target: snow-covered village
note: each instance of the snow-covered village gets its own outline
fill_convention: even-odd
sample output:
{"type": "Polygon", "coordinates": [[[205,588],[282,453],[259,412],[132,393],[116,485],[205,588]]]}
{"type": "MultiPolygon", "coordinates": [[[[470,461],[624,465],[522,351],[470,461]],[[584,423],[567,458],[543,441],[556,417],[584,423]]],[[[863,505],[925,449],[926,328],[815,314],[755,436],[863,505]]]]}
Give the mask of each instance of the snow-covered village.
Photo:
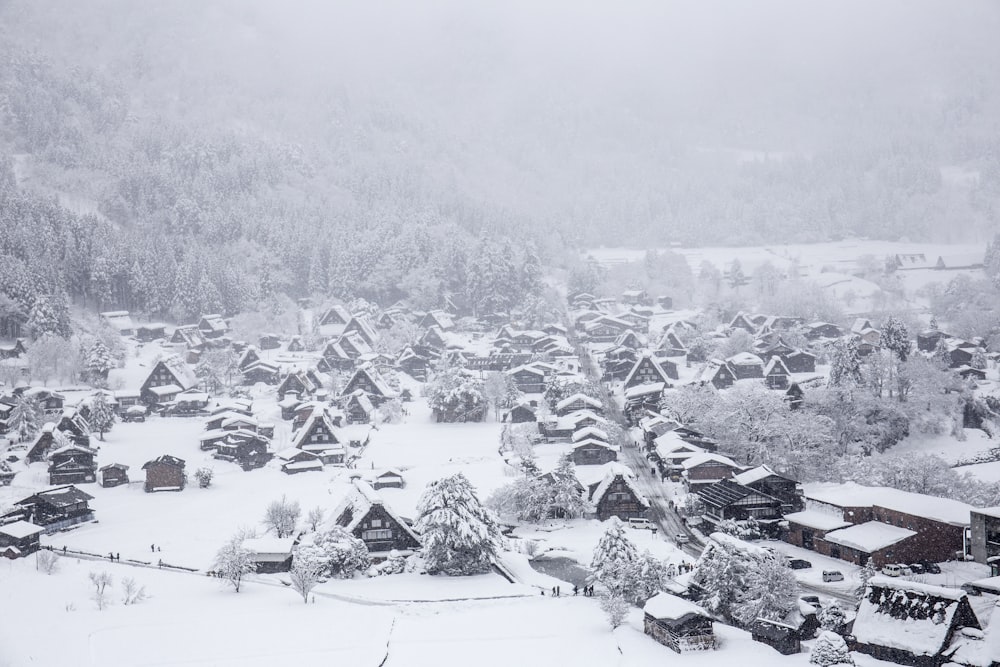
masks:
{"type": "Polygon", "coordinates": [[[932,2],[810,3],[770,0],[748,6],[681,2],[518,3],[196,0],[161,3],[0,0],[0,665],[172,665],[523,666],[1000,667],[1000,172],[997,138],[1000,7],[983,0],[952,7],[932,2]]]}

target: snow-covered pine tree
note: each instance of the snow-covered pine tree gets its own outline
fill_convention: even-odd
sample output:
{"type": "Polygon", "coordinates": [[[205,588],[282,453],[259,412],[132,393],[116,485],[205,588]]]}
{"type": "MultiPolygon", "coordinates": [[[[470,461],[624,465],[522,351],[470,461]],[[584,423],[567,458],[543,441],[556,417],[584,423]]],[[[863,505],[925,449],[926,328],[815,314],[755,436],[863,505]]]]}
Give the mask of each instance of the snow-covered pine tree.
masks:
{"type": "Polygon", "coordinates": [[[932,354],[932,359],[936,362],[943,368],[948,368],[951,363],[951,352],[948,344],[945,338],[941,337],[938,341],[932,354]]]}
{"type": "Polygon", "coordinates": [[[350,579],[358,572],[362,572],[368,569],[371,564],[370,554],[366,544],[361,540],[355,537],[338,525],[330,529],[317,534],[314,541],[315,545],[323,555],[324,561],[323,571],[330,576],[346,579],[350,579]]]}
{"type": "Polygon", "coordinates": [[[33,398],[22,394],[16,398],[9,420],[9,429],[19,434],[22,440],[34,436],[41,428],[44,422],[44,415],[40,404],[33,398]]]}
{"type": "Polygon", "coordinates": [[[858,348],[858,341],[853,335],[839,340],[835,343],[831,359],[831,366],[829,380],[829,385],[843,387],[860,385],[863,379],[858,348]]]}
{"type": "Polygon", "coordinates": [[[877,571],[871,560],[869,559],[858,572],[859,585],[854,594],[859,597],[863,596],[869,580],[873,577],[877,575],[877,571]]]}
{"type": "Polygon", "coordinates": [[[773,554],[739,553],[747,562],[746,569],[747,575],[744,580],[736,602],[733,606],[733,618],[745,627],[758,618],[780,620],[794,609],[799,588],[791,569],[783,558],[773,554]]]}
{"type": "Polygon", "coordinates": [[[573,461],[571,456],[567,454],[561,457],[551,476],[549,485],[551,509],[566,518],[577,518],[582,517],[587,509],[588,505],[581,491],[581,486],[577,478],[573,461]]]}
{"type": "Polygon", "coordinates": [[[421,497],[417,507],[418,517],[414,527],[423,540],[423,555],[429,574],[441,573],[452,576],[476,574],[488,571],[500,548],[501,539],[499,526],[493,514],[481,505],[473,487],[462,472],[430,483],[421,497]]]}
{"type": "Polygon", "coordinates": [[[50,334],[64,338],[68,338],[72,333],[67,303],[65,297],[60,295],[39,295],[35,300],[29,312],[27,326],[31,333],[32,339],[35,340],[45,334],[50,334]]]}
{"type": "Polygon", "coordinates": [[[665,590],[670,578],[668,574],[667,563],[653,556],[647,549],[626,568],[623,593],[628,600],[639,606],[643,605],[648,599],[665,590]]]}
{"type": "Polygon", "coordinates": [[[898,317],[890,316],[882,323],[880,340],[883,347],[891,351],[899,361],[905,362],[910,350],[910,345],[909,332],[905,324],[898,317]]]}
{"type": "Polygon", "coordinates": [[[848,620],[844,611],[837,600],[831,600],[827,605],[823,607],[818,615],[818,620],[822,629],[827,631],[838,632],[848,620]]]}
{"type": "Polygon", "coordinates": [[[85,369],[88,377],[95,385],[100,386],[106,384],[108,374],[113,367],[113,360],[110,351],[103,341],[97,338],[87,351],[85,363],[85,369]]]}
{"type": "Polygon", "coordinates": [[[983,348],[977,347],[973,353],[970,362],[970,367],[977,369],[986,369],[988,364],[988,360],[983,348]]]}
{"type": "Polygon", "coordinates": [[[116,415],[103,392],[99,392],[93,398],[91,402],[88,421],[93,430],[97,431],[101,440],[103,441],[105,433],[112,428],[116,420],[116,415]]]}
{"type": "Polygon", "coordinates": [[[543,520],[548,515],[549,507],[549,492],[547,486],[537,476],[524,474],[513,481],[497,489],[485,502],[488,507],[502,516],[514,518],[521,521],[536,522],[543,520]]]}
{"type": "Polygon", "coordinates": [[[845,665],[855,665],[843,637],[833,632],[824,631],[817,638],[810,653],[809,663],[823,667],[831,667],[845,665]]]}
{"type": "Polygon", "coordinates": [[[610,591],[614,594],[621,595],[628,587],[628,578],[632,565],[639,557],[636,547],[625,535],[622,522],[614,516],[608,520],[608,527],[596,546],[591,560],[591,570],[595,577],[610,591]]]}

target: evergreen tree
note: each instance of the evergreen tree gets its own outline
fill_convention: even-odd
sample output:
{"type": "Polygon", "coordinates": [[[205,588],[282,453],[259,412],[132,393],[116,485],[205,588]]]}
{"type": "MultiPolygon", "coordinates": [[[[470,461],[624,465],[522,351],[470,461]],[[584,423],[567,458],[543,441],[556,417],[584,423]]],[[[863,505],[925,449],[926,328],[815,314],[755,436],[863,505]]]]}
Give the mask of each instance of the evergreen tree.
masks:
{"type": "Polygon", "coordinates": [[[630,585],[628,578],[633,564],[639,557],[635,546],[625,535],[622,522],[613,515],[608,521],[608,527],[596,546],[592,556],[591,569],[594,575],[612,594],[623,595],[630,585]]]}
{"type": "Polygon", "coordinates": [[[421,497],[417,507],[418,517],[414,528],[423,538],[423,553],[428,573],[432,574],[441,573],[451,576],[476,574],[488,572],[500,546],[500,532],[498,523],[490,511],[482,507],[473,487],[462,472],[430,483],[421,497]]]}
{"type": "Polygon", "coordinates": [[[973,353],[970,362],[970,367],[977,369],[986,369],[988,364],[988,360],[983,348],[977,347],[973,353]]]}
{"type": "Polygon", "coordinates": [[[909,332],[905,324],[898,318],[894,316],[890,316],[882,323],[880,340],[883,347],[891,351],[900,362],[905,362],[910,350],[909,332]]]}
{"type": "Polygon", "coordinates": [[[575,471],[575,467],[571,455],[567,454],[560,458],[557,466],[552,474],[549,488],[551,509],[567,518],[577,518],[582,516],[587,508],[587,502],[584,498],[575,471]]]}
{"type": "Polygon", "coordinates": [[[33,398],[21,394],[17,397],[9,419],[9,427],[11,431],[17,432],[22,440],[34,436],[41,428],[44,423],[44,413],[40,404],[33,398]]]}
{"type": "Polygon", "coordinates": [[[853,335],[839,340],[835,343],[832,355],[829,382],[830,386],[842,387],[857,386],[863,382],[863,377],[858,349],[858,341],[853,335]]]}
{"type": "Polygon", "coordinates": [[[841,630],[847,621],[847,616],[837,600],[831,600],[828,605],[824,606],[818,615],[818,619],[823,630],[837,632],[841,630]]]}
{"type": "Polygon", "coordinates": [[[810,653],[809,663],[823,667],[831,667],[845,665],[855,665],[843,637],[833,632],[824,631],[818,637],[810,653]]]}
{"type": "Polygon", "coordinates": [[[941,337],[938,341],[936,346],[932,354],[932,358],[941,368],[949,368],[951,364],[951,350],[945,338],[941,337]]]}
{"type": "Polygon", "coordinates": [[[100,438],[103,442],[105,433],[112,428],[116,420],[116,416],[114,410],[108,402],[105,394],[102,391],[93,397],[90,408],[89,423],[94,430],[98,431],[100,438]]]}
{"type": "Polygon", "coordinates": [[[668,573],[668,568],[665,562],[655,557],[647,550],[627,566],[623,584],[623,593],[628,600],[639,606],[643,605],[646,601],[665,589],[671,578],[668,573]]]}
{"type": "Polygon", "coordinates": [[[31,333],[32,339],[36,340],[46,334],[50,334],[64,338],[68,338],[72,334],[68,309],[68,305],[63,297],[54,295],[39,295],[35,300],[29,312],[27,326],[31,333]]]}
{"type": "Polygon", "coordinates": [[[732,289],[737,290],[741,287],[749,283],[749,279],[746,277],[739,259],[734,259],[725,272],[725,277],[728,284],[732,289]]]}
{"type": "Polygon", "coordinates": [[[865,594],[865,590],[870,579],[878,574],[878,573],[873,563],[870,558],[858,572],[859,585],[855,592],[856,597],[861,597],[865,594]]]}
{"type": "Polygon", "coordinates": [[[99,338],[91,346],[88,351],[86,356],[85,367],[87,374],[91,381],[99,386],[106,382],[108,374],[113,367],[113,362],[110,351],[106,345],[99,338]]]}
{"type": "Polygon", "coordinates": [[[366,544],[339,526],[335,526],[329,530],[317,534],[314,541],[315,546],[323,556],[323,572],[330,576],[346,579],[352,578],[357,572],[363,572],[369,568],[371,564],[370,554],[366,544]]]}

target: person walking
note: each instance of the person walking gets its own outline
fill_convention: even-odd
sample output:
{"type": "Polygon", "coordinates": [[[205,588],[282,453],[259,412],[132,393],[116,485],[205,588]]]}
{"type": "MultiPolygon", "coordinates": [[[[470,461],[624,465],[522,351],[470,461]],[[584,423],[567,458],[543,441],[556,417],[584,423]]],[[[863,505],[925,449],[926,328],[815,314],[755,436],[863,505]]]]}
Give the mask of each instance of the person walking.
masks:
{"type": "Polygon", "coordinates": [[[151,544],[151,552],[155,552],[156,551],[155,546],[155,544],[151,544]]]}

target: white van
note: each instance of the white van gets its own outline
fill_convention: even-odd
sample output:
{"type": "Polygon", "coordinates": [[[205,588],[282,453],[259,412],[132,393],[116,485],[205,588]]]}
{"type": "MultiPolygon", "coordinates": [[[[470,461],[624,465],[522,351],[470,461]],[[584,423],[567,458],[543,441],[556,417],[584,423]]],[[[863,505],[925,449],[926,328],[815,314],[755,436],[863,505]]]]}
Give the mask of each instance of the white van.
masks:
{"type": "Polygon", "coordinates": [[[653,524],[647,518],[637,517],[633,517],[628,519],[628,524],[631,528],[640,529],[644,529],[648,530],[653,528],[653,524]]]}
{"type": "Polygon", "coordinates": [[[904,574],[902,566],[895,564],[887,564],[882,567],[881,572],[884,575],[892,577],[898,577],[904,574]]]}

